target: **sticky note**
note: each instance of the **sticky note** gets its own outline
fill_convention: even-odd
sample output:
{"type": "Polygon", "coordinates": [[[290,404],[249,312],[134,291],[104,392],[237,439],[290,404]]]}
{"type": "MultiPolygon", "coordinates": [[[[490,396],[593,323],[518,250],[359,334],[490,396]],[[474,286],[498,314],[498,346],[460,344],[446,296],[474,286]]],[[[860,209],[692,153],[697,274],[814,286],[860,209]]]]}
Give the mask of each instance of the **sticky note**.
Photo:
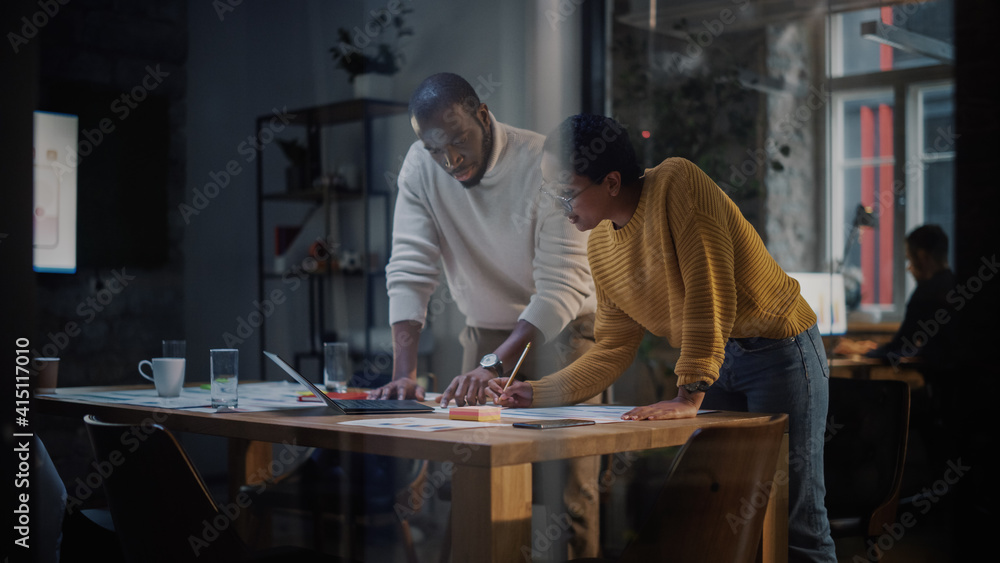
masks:
{"type": "Polygon", "coordinates": [[[449,409],[449,418],[453,420],[465,420],[482,422],[499,421],[501,418],[501,407],[497,406],[466,406],[464,407],[453,407],[449,409]]]}

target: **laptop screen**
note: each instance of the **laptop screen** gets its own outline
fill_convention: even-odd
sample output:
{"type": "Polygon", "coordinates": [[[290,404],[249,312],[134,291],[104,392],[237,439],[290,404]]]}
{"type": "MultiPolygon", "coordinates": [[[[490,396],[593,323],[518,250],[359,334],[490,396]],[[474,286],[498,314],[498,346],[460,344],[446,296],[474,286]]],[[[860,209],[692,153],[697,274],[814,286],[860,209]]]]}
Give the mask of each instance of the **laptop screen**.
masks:
{"type": "Polygon", "coordinates": [[[427,413],[434,412],[434,408],[412,400],[335,400],[330,397],[275,354],[265,351],[263,353],[297,381],[311,391],[339,414],[386,414],[427,413]]]}

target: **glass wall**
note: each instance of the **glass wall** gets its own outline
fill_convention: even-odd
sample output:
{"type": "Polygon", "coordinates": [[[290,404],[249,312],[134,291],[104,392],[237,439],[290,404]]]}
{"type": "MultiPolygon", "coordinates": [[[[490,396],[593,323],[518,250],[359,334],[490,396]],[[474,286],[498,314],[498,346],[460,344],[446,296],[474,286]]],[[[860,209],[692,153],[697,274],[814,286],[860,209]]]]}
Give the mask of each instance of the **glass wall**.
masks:
{"type": "Polygon", "coordinates": [[[613,3],[610,16],[610,113],[631,127],[639,153],[648,167],[674,155],[690,159],[704,169],[741,209],[785,271],[835,274],[830,283],[844,285],[850,320],[857,322],[898,322],[915,282],[906,274],[905,237],[910,230],[927,223],[939,224],[954,239],[954,169],[953,6],[951,0],[908,2],[853,0],[782,2],[743,0],[620,0],[613,3]]]}

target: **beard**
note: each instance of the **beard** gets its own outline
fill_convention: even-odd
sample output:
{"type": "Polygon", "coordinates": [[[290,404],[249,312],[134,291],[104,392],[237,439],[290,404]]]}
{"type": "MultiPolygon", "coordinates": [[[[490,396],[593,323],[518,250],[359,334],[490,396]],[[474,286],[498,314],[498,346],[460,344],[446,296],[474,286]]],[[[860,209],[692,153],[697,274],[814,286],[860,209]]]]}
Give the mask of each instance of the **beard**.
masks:
{"type": "Polygon", "coordinates": [[[481,161],[481,166],[479,171],[470,179],[460,183],[464,188],[469,189],[479,185],[487,170],[488,164],[493,148],[494,143],[493,139],[492,124],[485,126],[477,121],[481,129],[483,135],[481,161]]]}

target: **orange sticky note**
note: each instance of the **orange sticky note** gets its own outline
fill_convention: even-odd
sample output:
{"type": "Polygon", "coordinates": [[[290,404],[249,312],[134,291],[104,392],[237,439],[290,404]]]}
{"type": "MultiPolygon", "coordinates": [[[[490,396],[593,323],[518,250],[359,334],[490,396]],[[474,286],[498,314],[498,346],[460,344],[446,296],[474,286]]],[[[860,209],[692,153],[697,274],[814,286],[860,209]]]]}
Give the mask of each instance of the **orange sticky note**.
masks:
{"type": "Polygon", "coordinates": [[[449,418],[453,420],[465,420],[481,422],[499,421],[501,418],[501,407],[497,406],[466,406],[464,407],[453,407],[449,409],[449,418]]]}

